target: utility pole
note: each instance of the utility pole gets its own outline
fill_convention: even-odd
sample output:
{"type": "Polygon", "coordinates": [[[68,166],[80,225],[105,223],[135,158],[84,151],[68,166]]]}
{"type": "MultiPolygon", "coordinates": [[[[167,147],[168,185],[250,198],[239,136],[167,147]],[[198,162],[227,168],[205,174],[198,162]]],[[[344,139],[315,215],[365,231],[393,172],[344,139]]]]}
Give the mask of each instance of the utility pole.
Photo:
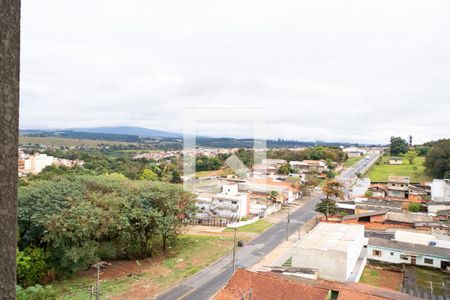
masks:
{"type": "Polygon", "coordinates": [[[236,239],[237,231],[237,227],[234,227],[234,231],[233,246],[233,260],[232,264],[233,268],[233,275],[235,271],[235,267],[236,251],[236,239]]]}
{"type": "Polygon", "coordinates": [[[98,262],[91,266],[96,269],[96,283],[95,292],[93,292],[93,288],[91,288],[90,295],[91,298],[94,294],[96,298],[94,299],[99,300],[100,298],[100,293],[99,278],[100,268],[111,264],[101,261],[98,262]]]}
{"type": "Polygon", "coordinates": [[[290,215],[290,207],[288,202],[287,206],[288,204],[288,209],[287,224],[287,234],[286,239],[288,242],[289,236],[289,231],[290,215]]]}

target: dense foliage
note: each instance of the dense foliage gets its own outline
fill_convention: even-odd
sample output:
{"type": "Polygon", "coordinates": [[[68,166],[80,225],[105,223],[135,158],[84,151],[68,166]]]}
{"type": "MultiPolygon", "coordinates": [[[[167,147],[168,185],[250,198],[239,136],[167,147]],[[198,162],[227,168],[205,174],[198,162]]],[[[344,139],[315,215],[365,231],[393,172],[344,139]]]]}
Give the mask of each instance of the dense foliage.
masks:
{"type": "Polygon", "coordinates": [[[151,256],[159,244],[165,252],[167,242],[174,239],[195,211],[195,207],[191,194],[184,192],[180,186],[167,183],[143,180],[132,181],[119,174],[96,176],[86,175],[54,177],[52,181],[35,181],[19,189],[18,223],[20,236],[18,262],[18,276],[19,284],[26,286],[41,282],[52,273],[58,278],[72,274],[78,270],[86,268],[99,259],[139,258],[151,256]]]}
{"type": "Polygon", "coordinates": [[[393,156],[404,154],[408,151],[408,145],[407,141],[400,137],[396,137],[392,136],[390,140],[390,147],[389,149],[390,155],[395,155],[393,156]]]}
{"type": "Polygon", "coordinates": [[[425,165],[427,173],[428,173],[436,178],[450,178],[450,139],[444,139],[435,143],[431,151],[426,157],[425,161],[425,165]]]}
{"type": "Polygon", "coordinates": [[[346,160],[346,155],[340,148],[334,147],[329,147],[318,146],[314,147],[307,148],[303,150],[291,150],[287,149],[277,150],[272,150],[268,151],[267,156],[269,158],[277,158],[284,159],[288,161],[316,160],[326,160],[338,162],[342,162],[346,160]]]}

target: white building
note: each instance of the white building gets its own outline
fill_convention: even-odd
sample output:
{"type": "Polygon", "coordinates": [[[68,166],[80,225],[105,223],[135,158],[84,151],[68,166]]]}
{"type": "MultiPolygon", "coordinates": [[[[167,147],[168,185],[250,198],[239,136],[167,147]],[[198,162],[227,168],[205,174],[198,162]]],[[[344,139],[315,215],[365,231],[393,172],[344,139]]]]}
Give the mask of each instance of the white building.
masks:
{"type": "Polygon", "coordinates": [[[221,193],[210,195],[199,195],[196,199],[196,204],[200,211],[197,214],[197,218],[204,219],[212,219],[216,218],[223,219],[239,219],[249,214],[250,212],[250,199],[248,193],[243,193],[238,191],[238,185],[234,184],[230,185],[223,185],[221,193]]]}
{"type": "Polygon", "coordinates": [[[351,195],[352,198],[358,198],[365,197],[365,195],[369,188],[371,183],[370,179],[366,177],[367,178],[361,178],[357,180],[355,184],[352,188],[351,195]]]}
{"type": "Polygon", "coordinates": [[[27,160],[26,158],[24,161],[24,173],[28,173],[37,174],[41,172],[45,167],[52,165],[55,161],[54,157],[52,156],[47,156],[47,154],[43,154],[37,153],[33,155],[30,155],[27,160]]]}
{"type": "Polygon", "coordinates": [[[444,180],[438,179],[434,179],[431,186],[431,193],[432,201],[435,202],[449,202],[450,204],[450,179],[442,179],[444,180]]]}
{"type": "Polygon", "coordinates": [[[450,251],[449,249],[437,247],[398,241],[371,237],[367,247],[367,259],[369,259],[387,263],[398,264],[405,264],[418,265],[437,268],[447,269],[450,265],[450,251]]]}
{"type": "Polygon", "coordinates": [[[292,266],[298,268],[306,268],[316,270],[319,278],[332,281],[345,282],[349,281],[354,282],[358,282],[366,263],[366,254],[364,246],[365,242],[363,225],[343,224],[319,223],[315,228],[293,246],[292,266]]]}
{"type": "Polygon", "coordinates": [[[366,155],[367,152],[365,150],[355,147],[350,147],[348,148],[344,148],[342,151],[346,153],[349,158],[356,157],[360,157],[366,155]]]}

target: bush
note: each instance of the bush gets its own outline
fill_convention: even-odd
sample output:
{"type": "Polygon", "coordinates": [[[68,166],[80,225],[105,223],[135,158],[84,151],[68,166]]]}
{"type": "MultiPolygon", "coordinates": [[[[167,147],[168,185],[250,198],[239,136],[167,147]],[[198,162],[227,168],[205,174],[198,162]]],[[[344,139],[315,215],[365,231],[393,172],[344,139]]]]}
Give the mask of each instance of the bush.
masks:
{"type": "Polygon", "coordinates": [[[418,212],[422,211],[422,205],[419,203],[413,202],[408,205],[408,211],[413,212],[418,212]]]}
{"type": "Polygon", "coordinates": [[[17,265],[17,282],[25,287],[32,286],[39,283],[44,283],[50,279],[51,279],[53,273],[47,261],[49,254],[43,249],[32,246],[28,246],[22,251],[17,251],[16,261],[17,265]]]}
{"type": "Polygon", "coordinates": [[[49,300],[56,299],[56,293],[52,286],[50,285],[44,287],[40,285],[34,285],[24,289],[20,286],[16,286],[16,299],[19,300],[49,300]]]}

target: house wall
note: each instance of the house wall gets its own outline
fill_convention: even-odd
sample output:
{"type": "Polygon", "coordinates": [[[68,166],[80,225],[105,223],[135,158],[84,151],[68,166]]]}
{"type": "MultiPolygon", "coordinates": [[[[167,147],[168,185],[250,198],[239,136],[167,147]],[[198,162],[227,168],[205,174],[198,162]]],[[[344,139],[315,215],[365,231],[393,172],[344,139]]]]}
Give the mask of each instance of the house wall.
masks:
{"type": "MultiPolygon", "coordinates": [[[[368,250],[367,255],[367,259],[375,260],[388,263],[399,264],[411,264],[411,257],[409,253],[407,259],[399,258],[402,254],[406,255],[406,251],[401,251],[394,249],[388,249],[381,247],[379,247],[368,245],[367,250],[368,250]],[[381,256],[373,256],[373,250],[377,250],[381,251],[381,256]]],[[[441,261],[448,261],[448,260],[431,255],[424,255],[416,254],[416,265],[432,267],[437,268],[441,268],[441,261]],[[425,258],[433,259],[433,264],[428,264],[424,262],[425,258]]]]}
{"type": "Polygon", "coordinates": [[[373,216],[370,217],[370,222],[374,222],[381,223],[385,221],[386,220],[386,216],[384,213],[383,215],[379,215],[373,216]]]}
{"type": "Polygon", "coordinates": [[[292,266],[295,267],[308,268],[317,269],[319,278],[334,281],[345,282],[348,277],[347,256],[345,252],[331,250],[311,249],[299,248],[293,247],[292,266]]]}

